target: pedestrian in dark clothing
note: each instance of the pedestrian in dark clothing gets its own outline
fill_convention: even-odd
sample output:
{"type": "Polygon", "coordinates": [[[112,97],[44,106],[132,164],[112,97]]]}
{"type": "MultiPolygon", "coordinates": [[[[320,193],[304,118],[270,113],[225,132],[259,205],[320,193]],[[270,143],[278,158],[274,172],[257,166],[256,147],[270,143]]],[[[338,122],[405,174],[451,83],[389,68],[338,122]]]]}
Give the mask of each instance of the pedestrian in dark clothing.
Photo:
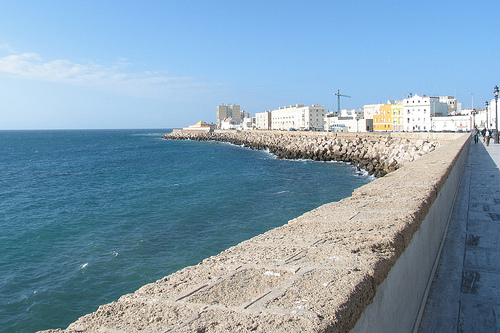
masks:
{"type": "Polygon", "coordinates": [[[478,126],[475,126],[473,132],[475,145],[476,144],[478,143],[478,139],[479,131],[477,127],[478,126]]]}

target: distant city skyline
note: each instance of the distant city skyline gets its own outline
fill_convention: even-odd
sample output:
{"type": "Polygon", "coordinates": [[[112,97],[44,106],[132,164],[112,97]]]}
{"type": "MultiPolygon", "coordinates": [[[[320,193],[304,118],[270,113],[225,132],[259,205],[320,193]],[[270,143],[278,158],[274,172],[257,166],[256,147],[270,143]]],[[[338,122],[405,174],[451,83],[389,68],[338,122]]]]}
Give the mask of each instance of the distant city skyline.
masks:
{"type": "Polygon", "coordinates": [[[101,1],[70,2],[59,0],[49,2],[3,0],[0,7],[0,129],[166,128],[187,126],[199,121],[216,122],[215,105],[237,104],[252,115],[286,105],[324,105],[327,112],[337,110],[337,91],[352,97],[341,99],[341,108],[358,108],[364,105],[404,99],[409,93],[431,96],[455,96],[465,109],[472,106],[484,109],[484,102],[492,99],[494,86],[500,83],[496,45],[499,35],[497,22],[500,15],[491,1],[460,2],[444,1],[397,2],[384,0],[379,2],[275,1],[230,2],[214,1],[171,2],[146,0],[141,2],[101,1]]]}

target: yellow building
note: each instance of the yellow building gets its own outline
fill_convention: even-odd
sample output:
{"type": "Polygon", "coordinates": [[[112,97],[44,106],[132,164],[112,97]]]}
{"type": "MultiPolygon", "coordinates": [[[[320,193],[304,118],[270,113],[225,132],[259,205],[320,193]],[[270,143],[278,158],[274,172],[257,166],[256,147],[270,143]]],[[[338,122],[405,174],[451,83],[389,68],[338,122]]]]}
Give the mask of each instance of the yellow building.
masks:
{"type": "Polygon", "coordinates": [[[382,105],[381,104],[379,112],[378,110],[374,112],[373,119],[373,130],[376,131],[392,131],[392,116],[391,105],[382,105]]]}
{"type": "Polygon", "coordinates": [[[393,104],[392,106],[391,104],[392,122],[392,131],[396,132],[400,132],[404,131],[404,119],[403,104],[393,104]]]}
{"type": "Polygon", "coordinates": [[[404,125],[403,104],[389,104],[380,106],[380,111],[376,111],[373,116],[373,127],[374,131],[390,131],[399,132],[404,130],[404,125]]]}

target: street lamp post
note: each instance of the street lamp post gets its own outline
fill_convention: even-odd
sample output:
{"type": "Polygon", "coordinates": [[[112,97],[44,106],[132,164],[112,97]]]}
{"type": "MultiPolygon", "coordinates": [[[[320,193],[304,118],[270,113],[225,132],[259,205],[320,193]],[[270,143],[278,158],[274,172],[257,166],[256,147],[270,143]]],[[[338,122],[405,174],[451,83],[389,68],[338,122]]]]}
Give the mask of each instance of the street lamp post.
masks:
{"type": "Polygon", "coordinates": [[[488,110],[489,105],[488,101],[485,101],[485,106],[486,116],[485,127],[488,128],[489,128],[488,110]]]}
{"type": "Polygon", "coordinates": [[[494,87],[495,105],[495,112],[496,120],[495,118],[496,124],[495,141],[494,141],[495,143],[499,143],[499,139],[498,124],[498,101],[499,89],[497,85],[494,87]]]}
{"type": "Polygon", "coordinates": [[[472,115],[472,123],[471,130],[474,130],[475,128],[475,119],[476,111],[473,109],[471,113],[472,115]]]}
{"type": "Polygon", "coordinates": [[[474,114],[475,116],[474,103],[474,97],[473,93],[470,93],[470,94],[472,98],[472,104],[471,113],[473,117],[473,122],[472,126],[474,129],[475,124],[474,117],[475,119],[474,114]]]}

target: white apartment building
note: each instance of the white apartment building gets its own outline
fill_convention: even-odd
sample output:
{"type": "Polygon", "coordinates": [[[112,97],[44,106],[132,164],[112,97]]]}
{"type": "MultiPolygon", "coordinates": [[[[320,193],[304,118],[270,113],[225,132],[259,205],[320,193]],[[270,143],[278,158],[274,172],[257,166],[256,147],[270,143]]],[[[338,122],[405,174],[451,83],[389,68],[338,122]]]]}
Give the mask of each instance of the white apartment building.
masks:
{"type": "Polygon", "coordinates": [[[335,114],[329,114],[325,116],[325,121],[324,130],[330,132],[366,132],[369,127],[369,124],[372,123],[372,120],[367,120],[362,117],[362,115],[357,114],[353,114],[349,116],[339,116],[335,114]]]}
{"type": "Polygon", "coordinates": [[[256,118],[254,117],[247,117],[243,118],[240,125],[242,130],[252,130],[256,128],[256,118]]]}
{"type": "Polygon", "coordinates": [[[447,102],[441,102],[439,97],[418,96],[417,94],[409,98],[405,98],[403,101],[404,119],[404,125],[405,131],[432,131],[432,117],[440,117],[448,115],[448,106],[447,102]]]}
{"type": "Polygon", "coordinates": [[[271,128],[271,111],[264,111],[266,112],[256,113],[255,116],[255,124],[257,129],[264,130],[270,130],[271,128]]]}
{"type": "Polygon", "coordinates": [[[468,115],[454,115],[456,116],[440,117],[432,117],[432,130],[438,132],[468,132],[473,128],[472,123],[472,116],[468,115]]]}
{"type": "Polygon", "coordinates": [[[305,130],[323,130],[324,126],[325,108],[326,107],[318,105],[306,106],[300,104],[294,105],[296,106],[280,107],[279,109],[271,111],[271,130],[288,130],[292,129],[305,130]]]}

